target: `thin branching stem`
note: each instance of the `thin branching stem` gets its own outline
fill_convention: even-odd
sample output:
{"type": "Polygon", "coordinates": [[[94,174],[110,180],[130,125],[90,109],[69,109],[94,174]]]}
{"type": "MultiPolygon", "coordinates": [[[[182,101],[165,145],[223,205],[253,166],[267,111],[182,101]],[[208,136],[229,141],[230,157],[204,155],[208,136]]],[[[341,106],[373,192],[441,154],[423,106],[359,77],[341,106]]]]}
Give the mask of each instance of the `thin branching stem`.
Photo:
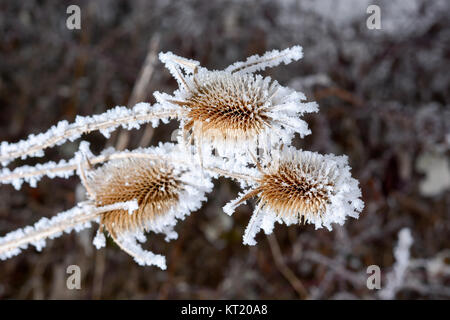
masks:
{"type": "MultiPolygon", "coordinates": [[[[39,178],[46,175],[52,176],[57,175],[69,175],[75,171],[79,166],[79,162],[74,157],[73,159],[49,166],[50,163],[43,164],[39,167],[19,167],[11,171],[8,169],[3,169],[0,173],[0,183],[8,184],[19,179],[39,178]]],[[[190,165],[190,161],[186,160],[174,159],[169,156],[156,155],[144,152],[128,151],[122,151],[114,153],[101,155],[86,159],[90,165],[100,164],[112,160],[134,158],[140,158],[152,160],[162,160],[185,165],[190,165]]],[[[216,173],[222,176],[225,176],[233,178],[237,180],[252,181],[256,181],[256,178],[245,174],[232,172],[214,167],[205,167],[204,170],[216,173]]]]}
{"type": "Polygon", "coordinates": [[[80,136],[80,135],[100,130],[104,130],[122,125],[126,125],[129,123],[144,122],[148,122],[154,119],[171,118],[169,117],[176,118],[180,115],[175,111],[155,112],[140,114],[136,114],[132,113],[125,116],[97,121],[99,122],[92,121],[81,124],[73,123],[67,126],[57,134],[52,134],[53,128],[42,134],[43,139],[34,139],[34,136],[29,139],[26,149],[20,146],[25,145],[27,141],[23,141],[7,146],[12,151],[1,153],[0,156],[0,162],[7,163],[15,159],[34,155],[43,150],[61,143],[69,139],[73,139],[80,136]]]}
{"type": "Polygon", "coordinates": [[[271,234],[267,236],[271,252],[274,258],[276,267],[280,272],[286,279],[298,294],[300,298],[308,298],[308,293],[302,282],[286,264],[285,262],[277,240],[275,235],[271,234]]]}

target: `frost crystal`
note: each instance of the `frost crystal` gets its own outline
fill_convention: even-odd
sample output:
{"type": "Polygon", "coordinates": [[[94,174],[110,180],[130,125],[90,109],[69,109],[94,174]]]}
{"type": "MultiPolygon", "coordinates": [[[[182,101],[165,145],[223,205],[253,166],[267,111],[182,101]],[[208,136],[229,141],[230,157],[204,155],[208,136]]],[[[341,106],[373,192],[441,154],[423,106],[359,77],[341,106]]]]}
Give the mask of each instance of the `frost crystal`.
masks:
{"type": "Polygon", "coordinates": [[[300,60],[303,56],[302,47],[300,46],[293,46],[293,47],[281,51],[275,50],[266,53],[262,56],[254,55],[250,57],[244,62],[237,62],[231,65],[224,70],[228,72],[251,73],[258,71],[261,71],[269,67],[275,67],[281,63],[288,64],[294,61],[300,60]]]}
{"type": "Polygon", "coordinates": [[[93,243],[96,248],[99,249],[106,246],[106,239],[103,233],[98,230],[96,235],[93,240],[93,243]]]}

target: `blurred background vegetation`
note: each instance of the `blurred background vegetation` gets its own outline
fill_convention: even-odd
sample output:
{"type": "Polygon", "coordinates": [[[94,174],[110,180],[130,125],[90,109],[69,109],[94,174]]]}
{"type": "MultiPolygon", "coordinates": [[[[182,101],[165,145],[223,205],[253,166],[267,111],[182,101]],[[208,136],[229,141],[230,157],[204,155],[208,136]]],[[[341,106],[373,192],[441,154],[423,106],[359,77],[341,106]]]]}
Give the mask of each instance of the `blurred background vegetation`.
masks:
{"type": "MultiPolygon", "coordinates": [[[[366,267],[376,263],[382,270],[382,286],[395,261],[393,253],[400,228],[410,228],[414,241],[411,251],[412,262],[396,298],[450,298],[450,197],[449,193],[450,95],[450,37],[449,2],[445,0],[378,1],[356,0],[210,1],[204,0],[170,1],[164,0],[26,1],[2,0],[0,4],[0,141],[15,141],[45,130],[60,120],[74,121],[75,116],[99,113],[117,105],[132,105],[138,101],[154,102],[153,91],[172,92],[177,84],[157,59],[158,51],[167,51],[198,60],[209,69],[219,69],[253,54],[300,44],[304,49],[304,58],[298,62],[268,70],[264,73],[293,88],[305,92],[309,100],[319,102],[320,113],[306,116],[313,133],[305,139],[294,141],[297,147],[324,153],[347,154],[355,176],[360,182],[366,207],[358,220],[353,219],[332,231],[314,230],[313,226],[277,226],[271,238],[259,233],[257,247],[243,246],[241,239],[254,205],[241,206],[231,219],[220,208],[236,195],[239,187],[227,179],[219,179],[203,208],[178,224],[179,239],[166,244],[162,236],[151,234],[147,243],[153,251],[167,256],[168,270],[139,266],[112,242],[98,252],[91,243],[96,228],[50,241],[41,254],[31,249],[12,259],[0,262],[0,298],[43,299],[115,299],[119,298],[142,299],[228,299],[313,299],[378,298],[377,292],[366,288],[366,267]],[[66,289],[66,267],[72,264],[80,265],[82,273],[82,290],[66,289]],[[366,26],[368,4],[378,4],[381,9],[381,30],[369,30],[366,26]],[[68,30],[66,9],[72,3],[81,7],[81,30],[68,30]]],[[[43,179],[35,189],[25,185],[20,192],[7,185],[0,186],[0,235],[71,207],[84,196],[78,178],[67,179],[43,179]]],[[[132,149],[169,140],[177,124],[172,122],[155,130],[148,128],[114,135],[107,141],[97,132],[85,137],[95,154],[110,145],[132,149]]],[[[15,165],[70,158],[77,149],[79,141],[48,150],[45,159],[16,161],[15,165]]]]}

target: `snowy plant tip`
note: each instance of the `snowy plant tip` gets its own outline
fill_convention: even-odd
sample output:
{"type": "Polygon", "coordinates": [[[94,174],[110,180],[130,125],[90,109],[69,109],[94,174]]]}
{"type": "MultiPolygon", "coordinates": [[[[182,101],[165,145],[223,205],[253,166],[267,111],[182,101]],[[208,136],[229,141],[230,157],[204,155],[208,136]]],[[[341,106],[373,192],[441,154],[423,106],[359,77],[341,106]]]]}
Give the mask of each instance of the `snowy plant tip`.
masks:
{"type": "Polygon", "coordinates": [[[261,174],[257,186],[224,207],[225,212],[232,214],[235,207],[253,197],[257,198],[258,205],[246,230],[244,237],[244,244],[256,244],[254,237],[262,227],[266,233],[271,233],[275,222],[283,222],[289,225],[295,223],[310,223],[315,225],[316,229],[324,226],[330,230],[332,223],[343,224],[347,216],[357,218],[364,206],[357,180],[351,177],[350,170],[345,156],[340,157],[333,155],[321,155],[317,153],[287,148],[280,154],[278,159],[268,165],[261,174]]]}
{"type": "Polygon", "coordinates": [[[29,183],[31,187],[36,187],[39,180],[46,176],[50,178],[60,177],[63,178],[68,178],[77,172],[80,161],[86,162],[87,160],[92,165],[103,163],[110,160],[133,158],[156,159],[164,159],[169,162],[171,157],[169,149],[173,149],[173,144],[167,143],[161,143],[157,146],[149,148],[138,148],[131,151],[128,150],[118,151],[111,147],[103,150],[99,156],[95,156],[90,152],[87,141],[81,141],[79,150],[72,159],[66,160],[62,160],[57,163],[52,161],[45,163],[32,166],[25,165],[14,169],[4,168],[0,169],[0,183],[5,184],[12,184],[18,191],[24,182],[29,183]]]}
{"type": "Polygon", "coordinates": [[[307,99],[304,94],[281,86],[270,78],[252,74],[252,72],[275,66],[282,62],[287,63],[300,59],[302,55],[300,46],[280,51],[276,50],[269,52],[260,57],[255,55],[249,58],[244,62],[237,62],[223,71],[210,71],[204,68],[197,70],[198,64],[170,53],[161,54],[160,58],[180,85],[180,89],[171,96],[165,94],[155,93],[156,100],[163,105],[176,106],[187,111],[183,129],[186,136],[191,130],[196,144],[209,143],[218,150],[220,154],[226,154],[228,149],[239,147],[246,149],[249,145],[270,149],[272,144],[277,144],[280,140],[284,143],[290,143],[293,133],[297,133],[302,137],[311,133],[306,122],[300,119],[303,114],[318,111],[318,104],[301,102],[307,99]],[[179,66],[188,71],[186,75],[182,74],[179,66]]]}
{"type": "Polygon", "coordinates": [[[413,243],[413,239],[410,228],[404,228],[399,231],[398,236],[398,241],[397,245],[394,250],[395,262],[393,268],[386,278],[387,284],[383,289],[379,291],[379,296],[383,299],[394,299],[397,292],[401,288],[405,278],[408,268],[410,264],[410,250],[413,243]]]}

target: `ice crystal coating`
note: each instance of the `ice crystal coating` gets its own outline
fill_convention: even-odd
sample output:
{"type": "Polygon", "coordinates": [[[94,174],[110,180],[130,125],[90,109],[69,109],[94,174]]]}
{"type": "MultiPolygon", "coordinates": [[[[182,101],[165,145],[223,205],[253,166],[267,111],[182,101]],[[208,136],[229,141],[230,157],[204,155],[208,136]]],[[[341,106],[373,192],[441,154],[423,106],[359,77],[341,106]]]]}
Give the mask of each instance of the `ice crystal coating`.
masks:
{"type": "Polygon", "coordinates": [[[198,167],[187,162],[181,162],[183,155],[177,146],[167,143],[154,148],[152,153],[147,150],[146,154],[161,155],[163,159],[129,158],[112,160],[92,172],[88,172],[87,179],[88,186],[94,193],[94,200],[97,206],[103,206],[119,202],[129,201],[135,199],[138,207],[132,214],[123,210],[112,211],[103,215],[101,222],[109,232],[115,235],[122,232],[143,231],[150,231],[159,232],[164,231],[166,225],[174,225],[176,218],[181,218],[201,207],[201,202],[206,200],[205,193],[210,191],[213,185],[204,172],[198,167]]]}
{"type": "Polygon", "coordinates": [[[265,53],[263,56],[255,55],[248,57],[245,62],[236,62],[231,65],[224,70],[230,72],[248,73],[252,73],[257,71],[261,71],[269,67],[274,67],[282,63],[286,65],[294,61],[300,60],[303,56],[302,47],[297,45],[290,48],[280,51],[276,49],[265,53]]]}
{"type": "Polygon", "coordinates": [[[96,235],[93,240],[93,243],[96,248],[99,249],[106,246],[106,239],[104,233],[99,230],[98,230],[96,235]]]}
{"type": "Polygon", "coordinates": [[[363,207],[363,202],[359,199],[361,195],[357,180],[351,177],[350,170],[346,156],[324,155],[308,151],[296,150],[291,147],[281,151],[274,162],[269,162],[260,174],[256,187],[250,190],[239,198],[231,202],[224,207],[225,213],[232,214],[235,208],[243,202],[253,197],[257,198],[258,203],[244,236],[244,243],[252,245],[256,243],[254,239],[256,234],[262,227],[266,233],[271,233],[275,222],[283,222],[289,225],[295,223],[310,223],[315,225],[316,229],[323,226],[331,230],[331,223],[343,224],[347,216],[357,218],[363,207]]]}

